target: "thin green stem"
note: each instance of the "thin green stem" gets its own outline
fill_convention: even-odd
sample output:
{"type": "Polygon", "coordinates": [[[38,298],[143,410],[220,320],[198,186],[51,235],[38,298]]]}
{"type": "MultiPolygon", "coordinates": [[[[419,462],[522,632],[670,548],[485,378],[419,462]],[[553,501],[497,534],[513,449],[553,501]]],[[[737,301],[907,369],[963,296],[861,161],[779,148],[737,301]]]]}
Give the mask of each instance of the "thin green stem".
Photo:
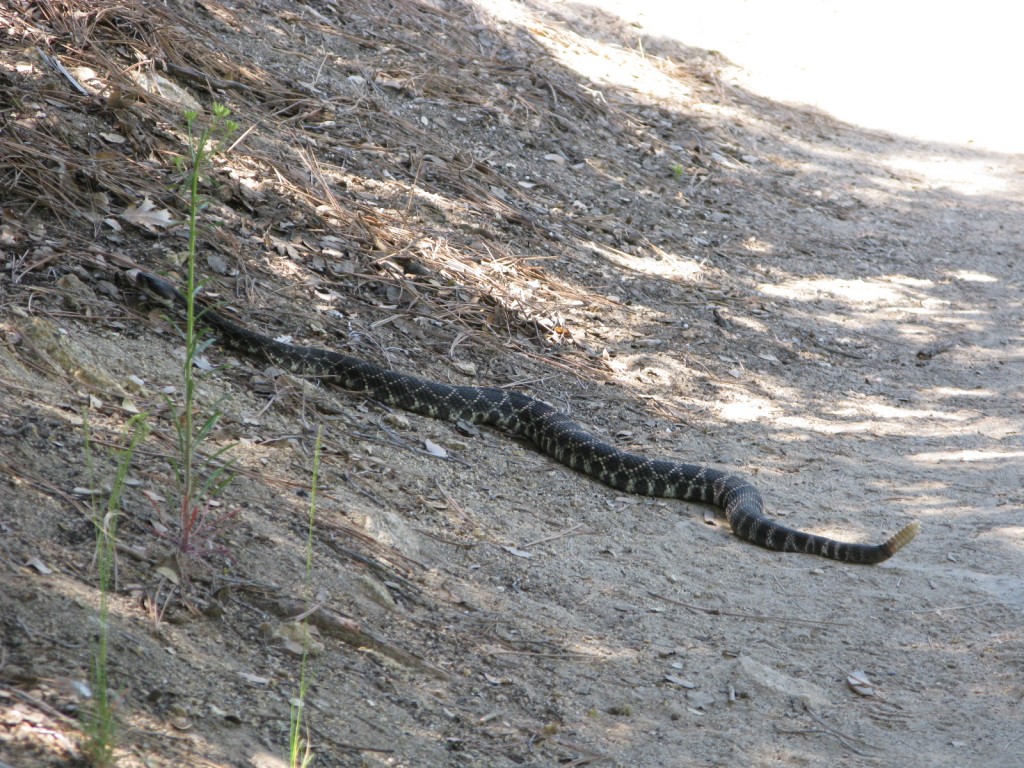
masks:
{"type": "Polygon", "coordinates": [[[181,549],[187,551],[192,527],[193,506],[196,502],[193,478],[194,454],[194,434],[193,411],[195,395],[195,385],[193,367],[197,346],[195,300],[195,260],[197,245],[199,198],[199,181],[203,164],[206,157],[205,149],[209,139],[210,129],[204,129],[196,141],[192,132],[193,120],[188,120],[189,144],[191,155],[191,165],[189,183],[188,256],[187,261],[186,308],[186,353],[183,366],[184,406],[182,417],[182,465],[183,477],[182,500],[182,534],[181,549]]]}
{"type": "Polygon", "coordinates": [[[307,591],[306,597],[307,601],[311,598],[312,576],[312,563],[315,519],[322,440],[323,427],[319,424],[315,443],[312,469],[308,528],[306,550],[306,567],[305,576],[307,591]]]}
{"type": "MultiPolygon", "coordinates": [[[[298,696],[292,700],[290,708],[289,757],[289,768],[306,768],[312,763],[314,756],[309,740],[309,726],[304,716],[306,698],[310,683],[308,664],[308,630],[303,630],[303,653],[300,665],[300,685],[298,696]]],[[[314,450],[311,483],[306,550],[305,575],[305,597],[308,608],[312,598],[313,584],[312,562],[317,498],[323,427],[319,425],[314,450]]]]}
{"type": "MultiPolygon", "coordinates": [[[[114,765],[113,753],[116,745],[117,727],[113,705],[109,691],[108,666],[109,636],[109,595],[116,587],[116,540],[118,519],[129,468],[136,448],[149,432],[146,412],[131,418],[125,428],[130,437],[126,446],[120,451],[116,475],[104,510],[94,507],[93,520],[97,538],[96,558],[100,592],[100,605],[98,613],[98,631],[93,645],[90,678],[92,698],[85,715],[86,751],[93,765],[103,768],[114,765]]],[[[87,412],[83,419],[86,467],[91,484],[95,485],[94,467],[88,417],[87,412]]]]}
{"type": "Polygon", "coordinates": [[[198,237],[198,218],[201,206],[199,186],[203,168],[210,160],[215,150],[210,148],[215,136],[223,137],[237,130],[237,124],[227,118],[231,111],[217,102],[212,107],[213,118],[210,125],[195,136],[196,112],[186,112],[190,168],[188,180],[189,205],[186,298],[186,353],[182,371],[184,388],[184,402],[178,426],[180,458],[181,505],[181,536],[178,549],[183,552],[190,551],[191,539],[200,515],[200,495],[210,489],[204,486],[201,490],[196,481],[195,457],[198,446],[219,418],[219,412],[215,413],[197,431],[194,420],[196,385],[193,366],[200,347],[198,330],[196,260],[198,237]]]}

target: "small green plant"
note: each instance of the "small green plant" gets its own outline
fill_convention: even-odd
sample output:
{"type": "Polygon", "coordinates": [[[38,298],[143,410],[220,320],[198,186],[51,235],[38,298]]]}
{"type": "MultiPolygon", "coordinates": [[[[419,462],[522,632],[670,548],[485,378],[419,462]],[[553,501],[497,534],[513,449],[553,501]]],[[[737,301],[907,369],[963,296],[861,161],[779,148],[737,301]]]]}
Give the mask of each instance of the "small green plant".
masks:
{"type": "Polygon", "coordinates": [[[684,167],[679,163],[674,163],[671,169],[674,177],[677,181],[682,179],[685,171],[684,167]]]}
{"type": "Polygon", "coordinates": [[[186,111],[185,118],[188,136],[188,155],[182,162],[188,172],[187,191],[189,204],[186,297],[185,358],[182,370],[184,393],[174,421],[176,428],[178,456],[175,466],[180,492],[180,525],[179,552],[187,555],[194,552],[194,538],[201,532],[208,533],[209,510],[203,500],[219,493],[230,480],[230,462],[222,463],[221,459],[230,446],[223,447],[205,460],[205,466],[211,470],[200,479],[196,461],[201,444],[209,437],[223,414],[216,408],[196,426],[196,382],[193,368],[196,358],[209,343],[201,338],[198,325],[200,315],[196,297],[202,285],[197,282],[195,265],[197,248],[198,218],[202,205],[199,189],[201,174],[222,141],[238,129],[238,124],[229,119],[230,109],[216,102],[211,107],[212,117],[209,125],[198,131],[198,112],[186,111]]]}
{"type": "MultiPolygon", "coordinates": [[[[300,665],[300,681],[298,694],[290,701],[289,768],[307,768],[313,763],[314,756],[309,739],[309,727],[305,717],[305,704],[310,682],[308,663],[308,649],[309,633],[303,632],[303,653],[300,665]]],[[[312,599],[312,562],[317,494],[322,438],[322,425],[318,430],[314,448],[305,561],[305,601],[309,610],[312,599]]]]}
{"type": "MultiPolygon", "coordinates": [[[[116,587],[116,541],[118,520],[127,474],[136,448],[149,432],[147,414],[143,413],[132,417],[126,425],[127,445],[119,452],[116,475],[105,507],[93,504],[93,523],[96,534],[96,562],[100,592],[100,605],[97,618],[98,628],[93,643],[90,676],[91,699],[84,712],[85,752],[91,764],[100,768],[113,765],[117,734],[117,726],[113,702],[110,695],[108,670],[109,608],[109,596],[116,587]]],[[[85,460],[90,482],[95,488],[95,476],[87,412],[83,420],[85,460]]]]}

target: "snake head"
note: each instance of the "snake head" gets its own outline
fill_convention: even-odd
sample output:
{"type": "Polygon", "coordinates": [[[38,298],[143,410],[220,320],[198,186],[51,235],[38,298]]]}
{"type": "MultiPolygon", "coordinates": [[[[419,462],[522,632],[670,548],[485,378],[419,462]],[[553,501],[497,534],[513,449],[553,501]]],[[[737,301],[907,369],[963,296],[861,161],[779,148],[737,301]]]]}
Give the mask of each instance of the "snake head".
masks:
{"type": "Polygon", "coordinates": [[[157,303],[167,307],[172,307],[180,298],[176,289],[166,281],[141,269],[135,268],[127,271],[126,276],[130,283],[152,300],[157,303]]]}

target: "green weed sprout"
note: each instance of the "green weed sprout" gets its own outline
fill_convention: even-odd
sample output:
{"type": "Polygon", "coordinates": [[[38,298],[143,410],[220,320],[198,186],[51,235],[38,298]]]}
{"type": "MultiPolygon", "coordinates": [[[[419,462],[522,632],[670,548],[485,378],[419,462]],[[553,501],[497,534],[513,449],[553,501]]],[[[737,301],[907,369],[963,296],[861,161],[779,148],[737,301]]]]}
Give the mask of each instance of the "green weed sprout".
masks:
{"type": "MultiPolygon", "coordinates": [[[[308,633],[303,633],[303,653],[300,666],[300,682],[298,695],[290,702],[289,757],[289,768],[308,768],[312,763],[315,756],[309,741],[309,727],[305,717],[305,704],[310,682],[308,663],[308,633]]],[[[322,425],[318,430],[314,448],[305,561],[305,598],[308,609],[312,598],[312,564],[315,518],[322,437],[322,425]]]]}
{"type": "Polygon", "coordinates": [[[186,297],[186,352],[182,371],[184,390],[182,406],[175,421],[179,459],[174,463],[181,495],[180,517],[181,531],[178,547],[180,552],[187,554],[194,548],[193,540],[205,518],[201,499],[218,494],[230,480],[230,462],[224,463],[219,461],[230,446],[219,449],[205,463],[213,469],[201,481],[197,479],[196,462],[199,446],[210,436],[223,414],[215,409],[196,427],[196,384],[193,367],[196,358],[210,342],[202,340],[199,332],[196,296],[202,285],[197,283],[195,266],[197,246],[198,218],[202,206],[199,185],[203,169],[210,161],[222,141],[238,130],[238,124],[229,119],[230,109],[216,102],[211,107],[212,117],[210,124],[197,133],[198,113],[194,111],[184,112],[188,137],[188,158],[182,161],[188,168],[187,191],[189,204],[186,297]]]}
{"type": "MultiPolygon", "coordinates": [[[[116,587],[116,546],[117,526],[127,474],[136,448],[149,432],[146,412],[133,416],[126,425],[125,434],[129,436],[127,445],[119,451],[116,475],[104,509],[94,504],[93,523],[96,533],[96,560],[100,592],[97,634],[93,642],[90,676],[91,699],[84,713],[83,725],[86,736],[84,750],[92,765],[103,768],[114,765],[113,755],[117,741],[117,724],[109,686],[108,666],[109,612],[109,595],[116,587]]],[[[83,422],[86,467],[91,483],[95,485],[94,468],[88,417],[86,412],[83,422]]]]}

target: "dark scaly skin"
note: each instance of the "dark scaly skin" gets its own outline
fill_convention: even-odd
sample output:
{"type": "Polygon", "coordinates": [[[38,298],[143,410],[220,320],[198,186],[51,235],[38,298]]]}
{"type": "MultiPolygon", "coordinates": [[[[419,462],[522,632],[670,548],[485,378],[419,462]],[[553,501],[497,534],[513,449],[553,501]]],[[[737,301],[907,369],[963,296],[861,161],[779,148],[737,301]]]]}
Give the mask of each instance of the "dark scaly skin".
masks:
{"type": "MultiPolygon", "coordinates": [[[[735,536],[771,550],[812,554],[849,563],[876,564],[887,559],[917,536],[921,525],[915,520],[881,544],[848,543],[790,528],[766,516],[760,492],[743,478],[704,466],[652,459],[625,452],[590,435],[566,415],[530,396],[497,388],[447,385],[392,371],[354,357],[327,350],[286,344],[240,326],[203,304],[199,320],[219,332],[222,341],[247,354],[261,356],[286,369],[315,376],[388,405],[440,420],[459,420],[494,427],[529,439],[538,449],[567,466],[625,493],[702,502],[722,509],[735,536]]],[[[135,283],[163,304],[183,309],[186,299],[166,280],[141,271],[134,271],[135,283]]]]}

